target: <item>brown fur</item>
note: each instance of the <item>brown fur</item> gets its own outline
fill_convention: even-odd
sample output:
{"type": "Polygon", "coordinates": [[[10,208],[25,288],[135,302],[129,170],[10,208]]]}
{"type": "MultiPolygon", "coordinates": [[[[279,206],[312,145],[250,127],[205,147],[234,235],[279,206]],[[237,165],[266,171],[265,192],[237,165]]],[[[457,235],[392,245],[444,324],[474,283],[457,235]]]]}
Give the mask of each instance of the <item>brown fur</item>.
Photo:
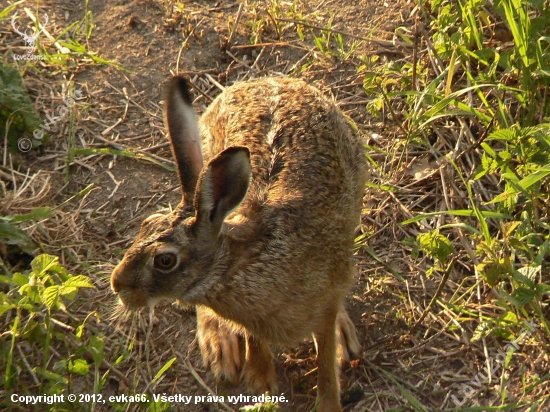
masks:
{"type": "Polygon", "coordinates": [[[205,365],[210,367],[217,377],[236,381],[239,377],[252,392],[277,391],[278,387],[269,344],[288,344],[313,333],[318,346],[318,412],[340,411],[336,356],[343,361],[360,349],[354,327],[343,306],[343,300],[353,281],[352,253],[355,228],[359,221],[366,173],[362,144],[337,107],[314,88],[296,79],[268,78],[239,83],[229,88],[214,101],[199,120],[199,136],[192,136],[190,100],[183,79],[174,78],[168,86],[166,116],[185,198],[173,214],[152,216],[143,223],[138,237],[112,275],[112,286],[126,306],[133,308],[149,304],[159,298],[171,298],[197,306],[199,344],[205,365]],[[241,359],[238,336],[243,336],[246,345],[245,359],[241,359]],[[172,263],[176,258],[177,266],[161,271],[158,264],[172,263]],[[206,167],[200,158],[200,139],[206,167]]]}

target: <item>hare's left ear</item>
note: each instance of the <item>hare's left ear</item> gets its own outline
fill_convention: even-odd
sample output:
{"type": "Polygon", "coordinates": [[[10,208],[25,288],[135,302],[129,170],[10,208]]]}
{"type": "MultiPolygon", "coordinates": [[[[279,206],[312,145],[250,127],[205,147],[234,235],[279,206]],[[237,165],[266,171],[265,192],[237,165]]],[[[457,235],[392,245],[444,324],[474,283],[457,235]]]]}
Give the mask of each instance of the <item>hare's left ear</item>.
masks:
{"type": "Polygon", "coordinates": [[[197,191],[195,195],[196,223],[198,233],[217,237],[220,231],[224,220],[230,212],[240,205],[247,193],[250,182],[251,175],[250,150],[245,147],[235,146],[227,149],[211,160],[202,173],[199,180],[197,191]]]}
{"type": "Polygon", "coordinates": [[[199,175],[203,166],[203,160],[201,148],[201,139],[199,134],[195,111],[192,106],[192,102],[187,83],[184,78],[175,76],[169,82],[166,90],[165,99],[165,120],[169,133],[171,145],[176,162],[183,194],[182,202],[185,206],[192,207],[194,195],[199,175]]]}

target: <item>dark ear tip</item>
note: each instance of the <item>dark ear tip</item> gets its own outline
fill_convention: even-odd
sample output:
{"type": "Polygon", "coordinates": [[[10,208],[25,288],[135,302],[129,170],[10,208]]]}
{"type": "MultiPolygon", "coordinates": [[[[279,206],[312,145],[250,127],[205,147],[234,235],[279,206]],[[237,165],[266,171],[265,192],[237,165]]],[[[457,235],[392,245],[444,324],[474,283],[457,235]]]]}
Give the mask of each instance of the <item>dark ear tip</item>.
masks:
{"type": "Polygon", "coordinates": [[[175,76],[170,79],[167,88],[167,94],[173,93],[177,90],[182,98],[187,104],[192,105],[192,101],[189,84],[187,80],[182,76],[175,76]]]}
{"type": "Polygon", "coordinates": [[[250,158],[250,151],[248,147],[244,146],[233,146],[224,150],[221,154],[226,155],[234,155],[240,152],[244,153],[247,157],[249,160],[250,158]]]}

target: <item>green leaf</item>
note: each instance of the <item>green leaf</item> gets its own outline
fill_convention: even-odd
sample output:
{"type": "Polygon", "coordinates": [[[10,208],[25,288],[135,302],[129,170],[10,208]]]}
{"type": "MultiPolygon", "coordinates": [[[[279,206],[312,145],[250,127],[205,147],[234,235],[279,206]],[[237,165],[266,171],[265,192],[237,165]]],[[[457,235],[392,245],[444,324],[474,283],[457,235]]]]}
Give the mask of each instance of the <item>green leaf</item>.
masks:
{"type": "Polygon", "coordinates": [[[499,151],[498,156],[501,160],[506,162],[512,160],[512,156],[510,152],[508,150],[504,150],[500,152],[499,151]]]}
{"type": "Polygon", "coordinates": [[[96,366],[98,366],[102,363],[104,355],[104,339],[96,335],[92,335],[90,339],[90,343],[88,347],[93,359],[96,366]]]}
{"type": "Polygon", "coordinates": [[[78,288],[74,287],[68,287],[64,285],[63,284],[60,288],[60,295],[62,295],[69,299],[69,300],[73,300],[76,295],[78,291],[78,288]]]}
{"type": "Polygon", "coordinates": [[[485,165],[482,165],[477,168],[475,173],[473,177],[472,176],[472,180],[476,181],[480,179],[488,173],[488,168],[485,167],[485,165]]]}
{"type": "Polygon", "coordinates": [[[75,275],[77,276],[72,276],[64,282],[63,287],[84,288],[95,288],[94,284],[92,282],[87,276],[83,275],[75,275]]]}
{"type": "Polygon", "coordinates": [[[13,274],[12,280],[13,284],[20,286],[21,286],[25,285],[29,283],[29,276],[16,272],[17,273],[13,274]]]}
{"type": "Polygon", "coordinates": [[[48,270],[50,270],[54,268],[59,267],[58,262],[58,257],[45,254],[41,254],[34,259],[31,263],[32,270],[36,275],[40,277],[46,274],[48,270]]]}
{"type": "Polygon", "coordinates": [[[0,11],[0,19],[3,19],[13,11],[17,6],[17,5],[22,3],[26,1],[27,0],[20,0],[6,7],[5,9],[0,11]]]}
{"type": "MultiPolygon", "coordinates": [[[[504,289],[504,285],[498,288],[498,294],[507,301],[511,303],[519,309],[523,309],[527,303],[531,302],[537,295],[537,287],[533,284],[527,278],[523,277],[523,280],[527,281],[530,287],[528,288],[521,286],[516,289],[510,294],[504,289]]],[[[516,281],[521,281],[518,277],[517,271],[513,276],[516,281]]]]}
{"type": "Polygon", "coordinates": [[[35,247],[32,241],[25,232],[21,229],[15,226],[10,223],[4,222],[0,222],[0,243],[11,245],[16,245],[20,247],[25,253],[31,253],[35,247]]]}
{"type": "Polygon", "coordinates": [[[37,373],[51,381],[58,382],[64,385],[68,385],[68,380],[62,376],[58,374],[52,372],[41,367],[37,367],[32,370],[37,373]]]}
{"type": "Polygon", "coordinates": [[[503,239],[507,239],[512,235],[515,230],[522,222],[518,221],[514,221],[510,222],[507,222],[502,225],[502,229],[503,239]]]}
{"type": "Polygon", "coordinates": [[[528,303],[535,297],[535,291],[533,290],[522,287],[520,287],[513,292],[513,296],[516,298],[520,305],[519,307],[522,308],[528,303]]]}
{"type": "Polygon", "coordinates": [[[539,251],[534,259],[533,264],[537,265],[541,265],[545,258],[550,248],[550,242],[547,240],[540,246],[539,251]]]}
{"type": "MultiPolygon", "coordinates": [[[[2,130],[2,138],[7,137],[9,147],[13,150],[17,150],[17,140],[22,137],[32,137],[32,132],[40,127],[40,119],[35,111],[27,90],[24,85],[20,72],[16,66],[7,65],[0,61],[0,130],[2,130]],[[7,131],[7,136],[4,136],[4,131],[7,131]]],[[[40,141],[33,138],[33,145],[39,145],[40,141]]]]}
{"type": "Polygon", "coordinates": [[[10,221],[14,223],[19,223],[31,220],[40,220],[45,219],[51,217],[52,208],[48,207],[39,207],[34,209],[29,213],[15,216],[10,218],[10,221]]]}
{"type": "Polygon", "coordinates": [[[513,141],[517,139],[517,131],[516,129],[512,129],[508,128],[510,129],[503,129],[490,133],[486,139],[486,141],[494,140],[507,141],[513,141]]]}
{"type": "Polygon", "coordinates": [[[59,299],[60,293],[60,288],[57,284],[53,286],[47,287],[44,291],[42,298],[42,302],[49,308],[56,307],[59,299]]]}
{"type": "Polygon", "coordinates": [[[16,308],[16,305],[14,304],[1,304],[0,307],[0,316],[4,314],[6,312],[11,309],[16,308]]]}
{"type": "Polygon", "coordinates": [[[75,336],[79,339],[81,339],[82,336],[85,328],[84,322],[83,324],[77,326],[77,328],[75,330],[75,336]]]}
{"type": "Polygon", "coordinates": [[[24,284],[19,290],[19,294],[23,296],[26,295],[32,302],[39,303],[42,301],[41,298],[41,292],[43,291],[44,287],[41,285],[39,286],[35,284],[34,285],[28,284],[24,284]]]}
{"type": "Polygon", "coordinates": [[[71,373],[77,374],[81,376],[85,376],[89,371],[89,366],[85,359],[77,359],[76,360],[68,362],[68,371],[71,373]]]}
{"type": "Polygon", "coordinates": [[[446,261],[448,256],[454,252],[454,249],[450,241],[444,236],[440,234],[438,230],[433,230],[429,232],[422,233],[417,236],[417,239],[422,250],[426,253],[433,258],[437,258],[439,261],[444,262],[446,261]]]}
{"type": "Polygon", "coordinates": [[[171,359],[158,371],[153,380],[152,383],[154,383],[169,369],[176,360],[178,358],[174,357],[171,359]]]}
{"type": "Polygon", "coordinates": [[[508,323],[515,324],[517,324],[519,320],[517,316],[514,312],[508,310],[504,316],[501,316],[501,321],[508,323]]]}
{"type": "Polygon", "coordinates": [[[489,264],[485,267],[484,274],[488,284],[493,287],[497,284],[506,272],[505,267],[499,263],[495,263],[493,264],[489,264]]]}
{"type": "Polygon", "coordinates": [[[494,327],[493,323],[486,321],[481,321],[477,326],[470,340],[472,342],[474,342],[484,338],[490,334],[494,329],[494,327]]]}
{"type": "MultiPolygon", "coordinates": [[[[461,89],[440,100],[424,113],[418,120],[424,122],[419,125],[420,130],[428,125],[428,124],[441,117],[454,116],[458,114],[465,115],[471,115],[475,116],[485,124],[489,124],[491,120],[491,117],[480,111],[457,100],[456,99],[465,94],[475,90],[495,86],[488,84],[479,84],[461,89]],[[448,110],[448,106],[455,105],[460,110],[448,110]]],[[[439,96],[432,96],[435,98],[439,99],[439,96]]]]}
{"type": "Polygon", "coordinates": [[[550,294],[550,285],[542,283],[543,284],[537,284],[535,287],[535,293],[537,296],[541,296],[544,294],[550,294]]]}
{"type": "Polygon", "coordinates": [[[550,164],[548,164],[526,177],[522,179],[518,182],[509,188],[503,193],[497,196],[492,200],[485,204],[492,204],[502,202],[514,196],[521,191],[522,192],[526,193],[528,188],[543,179],[550,174],[550,164]]]}
{"type": "Polygon", "coordinates": [[[484,149],[485,153],[486,153],[493,158],[497,157],[496,156],[496,152],[492,149],[492,147],[488,145],[488,144],[484,142],[485,143],[481,143],[481,147],[484,149]]]}

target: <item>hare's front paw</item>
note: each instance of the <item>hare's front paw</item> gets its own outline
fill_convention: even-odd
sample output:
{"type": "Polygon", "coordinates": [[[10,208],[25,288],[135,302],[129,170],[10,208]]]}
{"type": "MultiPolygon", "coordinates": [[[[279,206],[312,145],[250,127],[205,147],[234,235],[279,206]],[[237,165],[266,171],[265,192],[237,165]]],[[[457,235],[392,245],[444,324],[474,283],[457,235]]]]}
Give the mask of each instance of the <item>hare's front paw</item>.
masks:
{"type": "Polygon", "coordinates": [[[359,357],[361,348],[355,329],[355,327],[348,314],[345,310],[341,310],[338,314],[336,321],[336,355],[339,362],[342,365],[348,362],[352,359],[355,359],[359,357]]]}
{"type": "Polygon", "coordinates": [[[246,389],[250,394],[259,395],[268,392],[272,395],[277,395],[279,392],[278,381],[272,361],[270,359],[270,363],[262,365],[257,364],[253,364],[246,362],[243,368],[242,375],[242,381],[246,389]]]}
{"type": "Polygon", "coordinates": [[[251,394],[259,395],[268,392],[272,395],[279,394],[278,381],[273,362],[272,354],[269,347],[268,343],[264,341],[255,338],[250,335],[246,335],[246,358],[242,373],[242,378],[244,385],[251,394]]]}
{"type": "Polygon", "coordinates": [[[233,383],[238,383],[239,379],[241,362],[241,357],[239,341],[239,335],[232,330],[223,319],[219,318],[215,313],[206,308],[197,307],[197,337],[204,365],[206,368],[210,368],[218,381],[224,379],[233,383]]]}

